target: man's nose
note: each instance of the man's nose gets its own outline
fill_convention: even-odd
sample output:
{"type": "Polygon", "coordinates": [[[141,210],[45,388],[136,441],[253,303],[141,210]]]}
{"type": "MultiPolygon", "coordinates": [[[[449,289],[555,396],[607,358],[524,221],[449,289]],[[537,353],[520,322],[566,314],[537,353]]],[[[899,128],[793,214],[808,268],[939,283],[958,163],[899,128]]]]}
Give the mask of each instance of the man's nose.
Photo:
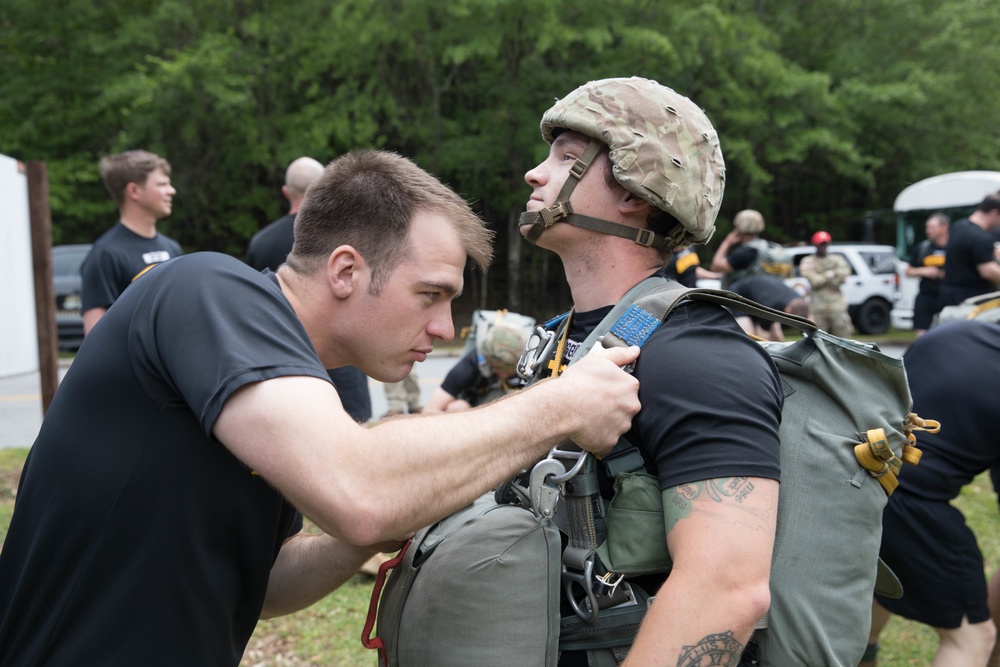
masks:
{"type": "Polygon", "coordinates": [[[545,181],[545,175],[542,169],[542,164],[539,164],[525,173],[524,179],[527,184],[532,186],[539,185],[543,185],[545,181]]]}
{"type": "Polygon", "coordinates": [[[438,338],[446,342],[454,339],[455,331],[453,322],[450,310],[444,316],[436,318],[428,325],[427,331],[430,335],[438,338]]]}

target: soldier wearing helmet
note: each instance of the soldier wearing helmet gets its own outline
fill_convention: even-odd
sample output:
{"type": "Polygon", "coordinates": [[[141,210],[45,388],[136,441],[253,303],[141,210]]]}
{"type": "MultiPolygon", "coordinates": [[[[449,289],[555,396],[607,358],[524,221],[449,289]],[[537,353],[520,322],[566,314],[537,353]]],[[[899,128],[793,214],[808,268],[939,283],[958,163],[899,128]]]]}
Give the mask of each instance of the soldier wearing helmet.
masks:
{"type": "Polygon", "coordinates": [[[826,231],[816,231],[810,240],[816,249],[815,254],[805,257],[800,264],[800,274],[810,282],[813,314],[813,319],[820,328],[842,337],[850,337],[852,330],[847,303],[841,291],[841,286],[851,274],[851,270],[843,255],[827,252],[833,237],[826,231]]]}
{"type": "Polygon", "coordinates": [[[766,226],[761,212],[751,209],[746,209],[737,213],[733,220],[733,229],[723,240],[714,254],[711,266],[712,270],[723,275],[722,283],[727,289],[732,284],[754,274],[765,273],[782,279],[792,277],[794,270],[790,256],[780,245],[760,238],[766,226]]]}
{"type": "MultiPolygon", "coordinates": [[[[651,575],[628,580],[655,596],[625,663],[643,665],[694,664],[691,655],[711,655],[718,664],[737,664],[769,602],[769,576],[778,493],[778,428],[783,393],[777,371],[761,347],[749,338],[726,309],[703,301],[679,305],[649,337],[635,365],[643,408],[634,420],[629,438],[641,450],[648,471],[656,476],[662,496],[667,547],[674,566],[669,575],[651,575]]],[[[673,247],[709,241],[723,195],[725,171],[719,140],[705,113],[689,99],[656,82],[636,77],[592,81],[572,92],[543,114],[541,134],[550,145],[547,158],[524,175],[532,190],[520,229],[530,242],[556,253],[561,258],[574,303],[562,360],[550,366],[555,374],[599,322],[637,283],[662,273],[673,247]]],[[[584,652],[563,651],[559,666],[588,664],[584,652]]],[[[610,478],[603,468],[599,472],[602,496],[611,497],[610,478]]]]}

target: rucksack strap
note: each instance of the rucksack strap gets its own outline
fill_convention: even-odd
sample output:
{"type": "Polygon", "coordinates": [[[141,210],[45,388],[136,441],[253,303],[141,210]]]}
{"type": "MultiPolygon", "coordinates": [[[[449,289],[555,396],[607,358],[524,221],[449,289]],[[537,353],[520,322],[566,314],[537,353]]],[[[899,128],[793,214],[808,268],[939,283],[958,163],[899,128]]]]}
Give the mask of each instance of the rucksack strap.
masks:
{"type": "MultiPolygon", "coordinates": [[[[583,620],[594,623],[601,609],[613,607],[628,598],[628,584],[605,570],[597,554],[598,548],[604,540],[605,511],[598,487],[595,457],[585,453],[586,460],[582,473],[573,478],[572,484],[565,484],[555,521],[568,536],[569,545],[563,553],[563,582],[570,605],[583,620]],[[578,600],[574,591],[581,588],[586,596],[578,600]]],[[[793,327],[807,333],[818,329],[812,321],[767,307],[728,291],[688,288],[676,282],[657,275],[644,280],[630,290],[611,310],[575,352],[572,362],[582,358],[599,339],[605,347],[637,345],[641,347],[679,304],[692,299],[710,302],[793,327]]],[[[606,465],[612,475],[639,470],[643,467],[641,452],[623,438],[612,452],[606,465]]]]}

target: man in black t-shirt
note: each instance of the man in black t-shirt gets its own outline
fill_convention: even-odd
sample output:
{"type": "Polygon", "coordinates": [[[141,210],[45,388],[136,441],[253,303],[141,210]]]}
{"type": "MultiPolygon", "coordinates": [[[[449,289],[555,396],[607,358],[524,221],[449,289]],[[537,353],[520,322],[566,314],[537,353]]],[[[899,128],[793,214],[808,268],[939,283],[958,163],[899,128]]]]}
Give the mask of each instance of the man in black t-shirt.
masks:
{"type": "MultiPolygon", "coordinates": [[[[294,220],[308,186],[323,174],[323,165],[311,157],[300,157],[287,166],[282,193],[289,203],[289,212],[257,232],[250,240],[246,254],[246,262],[255,269],[276,272],[292,250],[294,239],[294,220]]],[[[364,423],[372,418],[372,406],[367,376],[356,367],[346,366],[327,371],[342,401],[345,411],[358,421],[364,423]]]]}
{"type": "Polygon", "coordinates": [[[983,556],[961,512],[950,503],[980,473],[1000,467],[1000,443],[996,436],[996,398],[1000,391],[1000,323],[960,320],[932,328],[906,351],[904,360],[915,413],[932,415],[942,426],[940,432],[920,435],[921,464],[906,468],[884,511],[881,556],[901,581],[904,594],[898,600],[876,596],[868,660],[861,665],[874,667],[878,638],[893,613],[934,627],[941,639],[935,664],[986,665],[996,636],[988,602],[983,556]]]}
{"type": "Polygon", "coordinates": [[[936,213],[927,218],[925,225],[926,239],[915,247],[905,271],[906,276],[920,278],[919,290],[914,303],[913,328],[918,337],[922,335],[930,328],[933,318],[941,309],[940,287],[945,274],[945,265],[946,251],[949,239],[950,218],[945,213],[936,213]]]}
{"type": "Polygon", "coordinates": [[[434,391],[423,409],[427,412],[435,412],[461,410],[482,405],[521,388],[521,380],[516,374],[516,366],[528,337],[528,332],[524,329],[499,322],[488,329],[481,344],[464,355],[448,373],[439,388],[434,391]]]}
{"type": "Polygon", "coordinates": [[[966,299],[996,290],[1000,284],[1000,266],[995,259],[993,239],[990,232],[1000,227],[1000,193],[993,193],[985,198],[968,218],[957,221],[951,228],[946,251],[945,274],[941,287],[941,307],[956,305],[966,299]]]}
{"type": "MultiPolygon", "coordinates": [[[[807,318],[811,317],[808,301],[792,288],[787,285],[780,278],[764,273],[758,273],[743,278],[733,283],[729,288],[732,292],[773,309],[807,318]]],[[[735,313],[737,321],[746,332],[766,340],[783,341],[784,336],[781,324],[742,313],[735,313]]]]}
{"type": "MultiPolygon", "coordinates": [[[[724,308],[696,300],[679,306],[648,336],[634,371],[639,380],[642,407],[626,437],[638,447],[648,470],[659,480],[672,571],[655,594],[627,656],[636,665],[700,664],[695,656],[710,657],[712,664],[736,665],[767,605],[779,481],[779,425],[783,394],[777,370],[763,348],[748,337],[724,308]]],[[[533,191],[521,220],[521,233],[531,242],[556,253],[562,261],[574,301],[563,358],[538,366],[538,373],[558,372],[605,315],[638,283],[661,273],[675,245],[702,243],[711,236],[723,191],[724,165],[716,133],[702,111],[688,99],[650,80],[632,78],[592,81],[571,93],[542,115],[542,135],[550,147],[548,157],[524,176],[533,191]]],[[[559,665],[587,665],[585,653],[564,650],[559,665]]],[[[599,466],[602,496],[611,497],[611,480],[599,466]]]]}
{"type": "Polygon", "coordinates": [[[491,235],[462,198],[405,158],[389,152],[363,151],[336,159],[310,189],[298,213],[294,250],[278,273],[258,272],[229,255],[198,253],[167,261],[141,276],[108,311],[62,381],[25,464],[7,537],[0,553],[0,665],[237,665],[259,617],[290,613],[318,600],[352,576],[371,554],[456,511],[568,438],[594,452],[607,453],[639,409],[636,381],[619,368],[636,360],[639,349],[596,350],[558,382],[544,383],[478,411],[387,420],[365,429],[342,410],[325,369],[350,364],[381,381],[398,381],[440,341],[454,336],[450,303],[462,288],[467,255],[485,269],[492,253],[491,235]],[[324,533],[302,533],[300,512],[308,516],[324,533]]]}
{"type": "Polygon", "coordinates": [[[184,253],[177,242],[157,231],[157,221],[171,214],[173,196],[177,193],[170,181],[171,165],[164,159],[147,151],[133,150],[104,157],[100,165],[102,180],[118,206],[120,222],[96,239],[81,268],[82,283],[81,288],[83,328],[86,335],[137,276],[149,267],[184,253]]]}

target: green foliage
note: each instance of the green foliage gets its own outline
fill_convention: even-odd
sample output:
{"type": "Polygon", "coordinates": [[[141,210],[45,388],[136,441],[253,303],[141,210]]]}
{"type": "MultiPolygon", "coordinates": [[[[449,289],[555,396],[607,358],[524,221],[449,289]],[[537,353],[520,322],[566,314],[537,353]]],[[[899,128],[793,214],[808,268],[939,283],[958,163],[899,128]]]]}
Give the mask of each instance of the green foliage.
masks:
{"type": "Polygon", "coordinates": [[[691,97],[705,109],[719,131],[729,172],[721,225],[748,205],[763,211],[776,238],[798,241],[818,226],[850,239],[866,211],[887,208],[904,184],[944,171],[996,168],[999,159],[1000,46],[993,37],[1000,5],[986,0],[832,0],[820,3],[789,3],[778,0],[678,0],[668,7],[653,0],[557,0],[529,4],[522,0],[302,0],[298,3],[164,0],[7,0],[0,10],[0,152],[25,160],[47,161],[56,242],[90,241],[108,226],[116,213],[97,176],[97,160],[108,152],[143,146],[170,159],[178,192],[174,213],[163,227],[189,250],[210,249],[241,255],[249,235],[284,211],[280,190],[285,165],[304,153],[326,162],[344,151],[365,147],[390,148],[411,157],[466,196],[498,232],[497,261],[489,283],[468,275],[470,307],[531,301],[541,310],[557,310],[559,263],[521,242],[511,224],[528,198],[522,175],[545,153],[537,131],[538,118],[552,101],[588,79],[634,75],[656,79],[691,97]]]}

